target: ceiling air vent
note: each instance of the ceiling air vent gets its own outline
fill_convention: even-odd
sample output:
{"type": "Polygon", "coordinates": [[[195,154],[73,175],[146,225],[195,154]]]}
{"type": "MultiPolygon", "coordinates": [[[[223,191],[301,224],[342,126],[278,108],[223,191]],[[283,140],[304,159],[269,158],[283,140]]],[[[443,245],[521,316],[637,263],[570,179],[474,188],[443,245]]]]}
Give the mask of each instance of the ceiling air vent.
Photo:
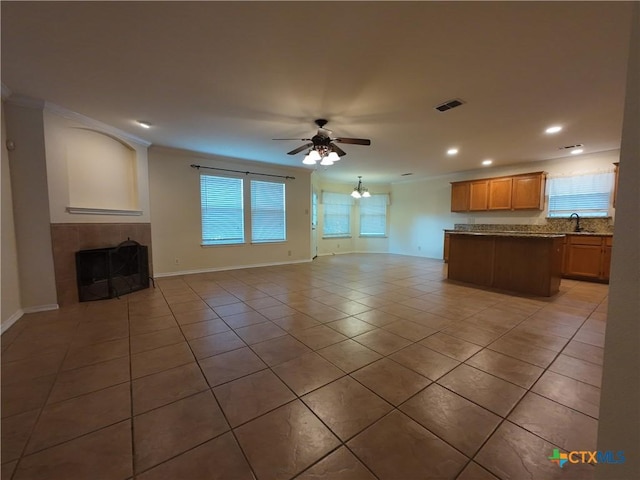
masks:
{"type": "Polygon", "coordinates": [[[559,147],[560,150],[567,149],[573,149],[580,148],[584,146],[583,144],[574,144],[576,145],[571,145],[559,147]]]}
{"type": "Polygon", "coordinates": [[[433,108],[441,112],[443,112],[459,106],[463,104],[464,103],[462,100],[458,99],[454,99],[449,101],[448,101],[441,104],[433,108]]]}

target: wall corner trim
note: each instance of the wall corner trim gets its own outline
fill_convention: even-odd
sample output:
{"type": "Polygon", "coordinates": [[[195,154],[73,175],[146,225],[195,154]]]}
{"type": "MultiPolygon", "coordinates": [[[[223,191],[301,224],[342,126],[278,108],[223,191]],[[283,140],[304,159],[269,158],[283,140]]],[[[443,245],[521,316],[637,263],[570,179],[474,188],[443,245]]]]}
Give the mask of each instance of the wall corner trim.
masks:
{"type": "Polygon", "coordinates": [[[19,309],[11,315],[8,319],[3,322],[2,322],[0,334],[3,334],[14,324],[23,316],[25,312],[21,309],[19,309]]]}

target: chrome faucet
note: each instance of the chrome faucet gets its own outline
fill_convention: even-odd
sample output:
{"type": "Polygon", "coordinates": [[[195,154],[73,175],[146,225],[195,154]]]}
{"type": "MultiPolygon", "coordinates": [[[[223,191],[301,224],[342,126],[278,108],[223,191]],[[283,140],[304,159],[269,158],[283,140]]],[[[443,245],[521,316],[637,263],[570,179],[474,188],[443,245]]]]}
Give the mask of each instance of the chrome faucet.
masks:
{"type": "Polygon", "coordinates": [[[576,224],[574,230],[574,232],[581,232],[582,230],[582,228],[580,226],[580,218],[578,214],[576,213],[572,213],[569,218],[570,221],[575,215],[576,219],[576,224]]]}

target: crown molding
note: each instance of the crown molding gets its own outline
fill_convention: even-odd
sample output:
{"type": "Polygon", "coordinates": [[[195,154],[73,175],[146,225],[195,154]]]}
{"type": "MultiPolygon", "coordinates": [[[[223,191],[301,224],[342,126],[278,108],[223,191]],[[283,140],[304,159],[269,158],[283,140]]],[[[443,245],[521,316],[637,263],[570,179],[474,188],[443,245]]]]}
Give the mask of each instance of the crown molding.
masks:
{"type": "Polygon", "coordinates": [[[99,121],[49,102],[44,102],[44,110],[57,115],[83,124],[83,125],[102,132],[109,134],[118,138],[127,140],[131,142],[135,143],[144,147],[150,147],[153,143],[99,121]]]}
{"type": "Polygon", "coordinates": [[[3,83],[0,83],[1,87],[1,96],[2,100],[5,100],[9,98],[7,97],[10,97],[12,93],[10,89],[3,83]]]}
{"type": "Polygon", "coordinates": [[[40,109],[44,109],[45,102],[42,100],[18,94],[12,94],[5,99],[6,103],[23,107],[29,108],[40,109]]]}
{"type": "Polygon", "coordinates": [[[113,137],[133,143],[143,147],[149,147],[153,144],[148,141],[124,131],[99,121],[60,106],[52,103],[30,97],[17,94],[11,94],[9,89],[3,85],[2,93],[4,99],[5,89],[9,94],[5,100],[8,104],[17,105],[23,107],[41,109],[48,112],[79,123],[86,127],[108,134],[113,137]]]}

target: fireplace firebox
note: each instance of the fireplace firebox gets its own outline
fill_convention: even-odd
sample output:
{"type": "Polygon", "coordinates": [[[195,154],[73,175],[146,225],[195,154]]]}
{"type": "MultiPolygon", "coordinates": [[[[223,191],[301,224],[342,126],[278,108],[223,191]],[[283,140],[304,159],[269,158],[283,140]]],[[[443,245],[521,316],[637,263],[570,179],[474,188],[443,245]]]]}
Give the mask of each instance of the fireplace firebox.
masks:
{"type": "Polygon", "coordinates": [[[76,251],[76,267],[79,301],[83,302],[113,298],[149,287],[148,248],[135,241],[129,239],[114,247],[76,251]]]}

